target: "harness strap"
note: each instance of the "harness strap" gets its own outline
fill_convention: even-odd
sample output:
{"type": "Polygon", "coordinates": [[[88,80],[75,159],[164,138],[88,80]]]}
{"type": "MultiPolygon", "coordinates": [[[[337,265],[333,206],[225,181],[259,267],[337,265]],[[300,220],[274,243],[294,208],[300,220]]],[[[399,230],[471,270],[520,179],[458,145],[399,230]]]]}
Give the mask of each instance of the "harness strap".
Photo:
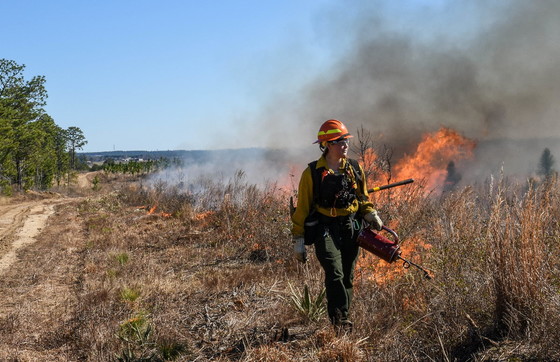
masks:
{"type": "MultiPolygon", "coordinates": [[[[321,182],[322,184],[323,174],[324,170],[327,170],[323,167],[317,169],[316,165],[318,161],[316,160],[309,163],[308,165],[310,168],[312,176],[313,190],[313,203],[316,205],[319,197],[321,182]]],[[[358,161],[354,159],[348,158],[347,160],[349,167],[355,179],[358,183],[358,187],[362,187],[363,183],[363,179],[361,174],[359,165],[358,161]]]]}

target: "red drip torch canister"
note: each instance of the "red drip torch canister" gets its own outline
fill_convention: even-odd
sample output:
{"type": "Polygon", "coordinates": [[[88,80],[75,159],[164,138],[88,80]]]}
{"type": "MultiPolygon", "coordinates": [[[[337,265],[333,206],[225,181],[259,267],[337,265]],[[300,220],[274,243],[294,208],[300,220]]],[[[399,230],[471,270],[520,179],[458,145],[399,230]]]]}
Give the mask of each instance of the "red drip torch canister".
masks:
{"type": "Polygon", "coordinates": [[[392,235],[395,241],[392,241],[379,233],[375,232],[369,228],[364,228],[358,236],[357,241],[358,245],[363,248],[389,263],[394,262],[400,255],[400,246],[398,245],[399,241],[398,235],[392,230],[384,226],[383,229],[392,235]]]}

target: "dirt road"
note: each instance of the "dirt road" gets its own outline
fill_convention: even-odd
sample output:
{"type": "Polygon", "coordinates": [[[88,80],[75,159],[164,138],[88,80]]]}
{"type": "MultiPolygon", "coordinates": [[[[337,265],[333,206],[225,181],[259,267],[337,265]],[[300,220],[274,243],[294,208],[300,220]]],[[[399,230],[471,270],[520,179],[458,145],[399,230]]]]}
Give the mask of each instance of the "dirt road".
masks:
{"type": "Polygon", "coordinates": [[[81,242],[79,224],[76,218],[76,205],[84,198],[78,191],[91,189],[88,174],[79,174],[76,186],[72,186],[71,197],[51,192],[30,193],[12,198],[0,198],[0,295],[0,360],[45,361],[62,361],[75,360],[75,351],[68,352],[66,345],[59,345],[63,339],[60,332],[73,316],[70,312],[74,306],[76,298],[76,279],[82,267],[75,245],[81,242]],[[39,347],[47,343],[49,348],[39,347]]]}
{"type": "MultiPolygon", "coordinates": [[[[55,211],[55,206],[69,202],[73,199],[63,197],[56,194],[48,194],[34,200],[22,202],[5,198],[0,198],[0,275],[17,260],[17,251],[23,247],[34,242],[36,237],[46,225],[48,219],[55,211]]],[[[77,187],[81,189],[89,188],[92,184],[91,179],[95,176],[95,172],[79,174],[77,180],[77,187]]]]}
{"type": "Polygon", "coordinates": [[[48,219],[54,212],[55,205],[65,202],[60,199],[45,199],[43,200],[29,201],[21,203],[5,203],[0,205],[0,274],[15,262],[17,256],[16,252],[21,248],[33,242],[35,238],[46,225],[48,219]]]}

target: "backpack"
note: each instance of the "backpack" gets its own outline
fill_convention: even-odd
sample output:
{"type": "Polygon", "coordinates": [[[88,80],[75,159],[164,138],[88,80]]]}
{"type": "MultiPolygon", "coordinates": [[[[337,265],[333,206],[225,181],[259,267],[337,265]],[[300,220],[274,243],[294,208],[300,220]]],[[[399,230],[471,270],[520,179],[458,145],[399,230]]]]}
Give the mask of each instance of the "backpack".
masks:
{"type": "MultiPolygon", "coordinates": [[[[319,214],[313,206],[310,213],[306,218],[304,222],[304,235],[305,245],[312,245],[315,241],[320,233],[319,214]]],[[[313,187],[313,205],[318,204],[317,203],[318,198],[322,181],[322,173],[324,168],[316,169],[317,161],[313,161],[308,164],[311,171],[313,187]]],[[[360,188],[363,184],[363,180],[358,161],[351,159],[346,159],[350,166],[350,168],[360,188]]]]}
{"type": "MultiPolygon", "coordinates": [[[[316,205],[322,180],[322,171],[324,168],[317,169],[316,166],[318,161],[314,161],[307,164],[310,168],[312,176],[313,190],[313,201],[316,205]]],[[[358,184],[360,188],[363,184],[363,180],[359,164],[357,160],[348,158],[347,161],[351,167],[350,168],[358,184]]]]}

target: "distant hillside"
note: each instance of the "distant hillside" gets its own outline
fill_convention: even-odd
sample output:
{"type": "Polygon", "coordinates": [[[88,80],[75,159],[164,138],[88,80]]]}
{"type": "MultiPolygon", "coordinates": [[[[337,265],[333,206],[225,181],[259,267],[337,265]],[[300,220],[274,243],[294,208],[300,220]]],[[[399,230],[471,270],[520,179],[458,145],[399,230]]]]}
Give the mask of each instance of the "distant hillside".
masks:
{"type": "Polygon", "coordinates": [[[202,153],[206,151],[185,151],[181,150],[165,151],[151,151],[139,150],[125,151],[119,150],[121,151],[88,152],[82,152],[78,154],[84,156],[89,160],[96,161],[100,161],[108,159],[119,159],[131,157],[131,158],[154,159],[166,158],[183,157],[186,153],[191,154],[202,153]]]}
{"type": "Polygon", "coordinates": [[[157,160],[162,159],[180,159],[183,165],[201,165],[209,163],[223,167],[239,167],[240,164],[246,165],[260,162],[262,161],[278,163],[283,163],[294,160],[285,151],[275,149],[253,148],[248,148],[244,149],[203,150],[192,150],[142,151],[143,150],[132,151],[83,152],[78,155],[85,156],[86,160],[91,162],[98,163],[111,159],[116,161],[127,159],[157,160]]]}
{"type": "Polygon", "coordinates": [[[117,159],[131,158],[147,160],[155,160],[163,158],[171,159],[176,158],[180,158],[186,162],[201,163],[219,158],[230,158],[234,159],[243,158],[252,158],[261,157],[265,154],[272,154],[278,151],[255,148],[249,148],[247,149],[235,149],[213,150],[177,150],[155,151],[138,150],[126,151],[83,152],[78,154],[85,156],[87,160],[95,162],[104,161],[108,159],[119,160],[117,159]]]}

